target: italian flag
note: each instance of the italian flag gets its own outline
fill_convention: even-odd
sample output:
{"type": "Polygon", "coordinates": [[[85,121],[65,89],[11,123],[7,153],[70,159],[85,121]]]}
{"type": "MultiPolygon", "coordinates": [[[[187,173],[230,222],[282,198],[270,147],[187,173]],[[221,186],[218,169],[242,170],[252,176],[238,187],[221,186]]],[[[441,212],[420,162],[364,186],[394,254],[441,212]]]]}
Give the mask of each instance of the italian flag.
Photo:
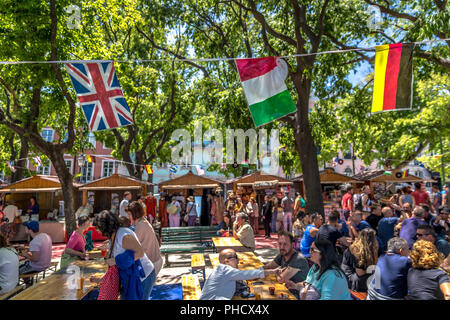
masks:
{"type": "Polygon", "coordinates": [[[247,101],[256,127],[263,125],[296,111],[296,107],[285,84],[285,80],[288,73],[287,63],[279,57],[265,57],[264,58],[246,59],[236,59],[236,64],[247,101]]]}

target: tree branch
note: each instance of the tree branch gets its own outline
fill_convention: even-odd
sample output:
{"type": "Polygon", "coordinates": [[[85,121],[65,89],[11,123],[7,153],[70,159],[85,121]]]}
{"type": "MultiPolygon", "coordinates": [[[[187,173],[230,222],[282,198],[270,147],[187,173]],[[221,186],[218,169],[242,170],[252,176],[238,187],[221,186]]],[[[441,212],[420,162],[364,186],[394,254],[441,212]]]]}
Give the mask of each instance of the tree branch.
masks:
{"type": "Polygon", "coordinates": [[[408,14],[398,12],[390,8],[389,4],[386,5],[388,6],[383,6],[372,1],[368,0],[364,0],[367,4],[371,5],[378,6],[381,12],[388,14],[397,18],[405,19],[415,22],[418,18],[408,14]]]}
{"type": "Polygon", "coordinates": [[[417,56],[419,56],[419,57],[433,62],[449,70],[450,70],[450,60],[447,60],[443,58],[434,56],[429,52],[422,51],[418,51],[420,52],[417,52],[417,56]]]}

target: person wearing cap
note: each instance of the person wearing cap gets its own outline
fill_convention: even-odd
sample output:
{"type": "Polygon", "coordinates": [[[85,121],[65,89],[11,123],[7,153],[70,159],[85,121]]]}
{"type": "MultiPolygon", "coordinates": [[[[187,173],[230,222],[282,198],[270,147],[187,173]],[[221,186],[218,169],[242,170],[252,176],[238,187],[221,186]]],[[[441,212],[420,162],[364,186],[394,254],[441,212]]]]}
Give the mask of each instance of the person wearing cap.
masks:
{"type": "Polygon", "coordinates": [[[195,204],[193,196],[189,196],[187,199],[188,202],[186,208],[186,212],[188,216],[188,226],[195,226],[197,215],[196,204],[195,204]]]}
{"type": "Polygon", "coordinates": [[[26,252],[26,250],[21,250],[20,255],[29,260],[19,268],[19,273],[24,274],[32,272],[41,271],[46,269],[50,266],[51,262],[52,250],[52,241],[49,235],[45,233],[39,232],[39,222],[35,221],[32,221],[24,223],[25,229],[26,234],[31,236],[32,240],[29,245],[29,252],[26,252]]]}

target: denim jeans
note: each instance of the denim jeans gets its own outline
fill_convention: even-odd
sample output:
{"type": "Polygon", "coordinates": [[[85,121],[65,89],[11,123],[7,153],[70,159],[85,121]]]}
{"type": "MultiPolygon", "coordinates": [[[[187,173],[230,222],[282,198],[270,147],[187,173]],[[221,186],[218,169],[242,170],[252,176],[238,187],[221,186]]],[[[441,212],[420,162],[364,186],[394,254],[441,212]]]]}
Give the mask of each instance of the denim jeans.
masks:
{"type": "Polygon", "coordinates": [[[276,226],[277,217],[278,213],[277,211],[274,211],[272,217],[271,225],[271,229],[272,233],[277,233],[276,226]]]}
{"type": "Polygon", "coordinates": [[[149,300],[152,289],[156,279],[156,275],[155,268],[146,279],[142,282],[143,288],[143,296],[142,300],[149,300]]]}

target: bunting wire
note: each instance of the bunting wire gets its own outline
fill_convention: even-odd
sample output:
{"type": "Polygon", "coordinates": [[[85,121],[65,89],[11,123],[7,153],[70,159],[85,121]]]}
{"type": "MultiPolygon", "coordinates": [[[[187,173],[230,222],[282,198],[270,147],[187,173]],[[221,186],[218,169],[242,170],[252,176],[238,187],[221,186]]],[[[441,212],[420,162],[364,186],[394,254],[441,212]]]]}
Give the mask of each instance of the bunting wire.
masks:
{"type": "MultiPolygon", "coordinates": [[[[64,64],[69,63],[96,63],[107,62],[128,63],[132,63],[161,62],[172,62],[172,60],[166,59],[146,59],[112,60],[69,60],[47,61],[0,61],[0,65],[7,65],[30,64],[56,64],[60,63],[64,64]]],[[[376,45],[371,47],[363,48],[359,48],[343,49],[310,53],[297,54],[280,56],[280,58],[290,58],[311,56],[318,55],[339,53],[357,51],[376,51],[376,45]]],[[[236,60],[241,58],[184,58],[180,59],[175,57],[175,61],[186,62],[210,62],[225,61],[236,60]]],[[[416,45],[426,44],[445,41],[450,41],[450,37],[445,39],[425,40],[426,41],[411,42],[416,45]]]]}

